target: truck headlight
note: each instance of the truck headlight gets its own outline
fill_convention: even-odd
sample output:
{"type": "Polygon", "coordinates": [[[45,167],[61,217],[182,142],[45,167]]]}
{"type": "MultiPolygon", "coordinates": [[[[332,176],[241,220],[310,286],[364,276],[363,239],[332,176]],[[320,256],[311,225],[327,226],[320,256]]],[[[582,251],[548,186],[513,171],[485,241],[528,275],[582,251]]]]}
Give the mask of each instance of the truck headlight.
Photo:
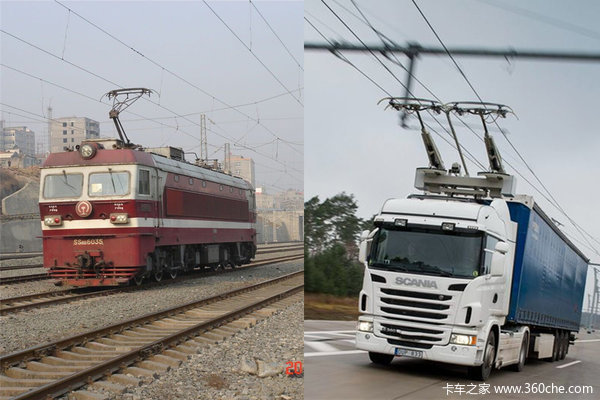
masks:
{"type": "Polygon", "coordinates": [[[456,334],[452,334],[450,339],[450,343],[454,344],[463,345],[476,345],[477,340],[477,336],[470,335],[456,334]]]}
{"type": "Polygon", "coordinates": [[[373,323],[369,321],[359,321],[358,324],[358,331],[367,332],[373,332],[373,323]]]}

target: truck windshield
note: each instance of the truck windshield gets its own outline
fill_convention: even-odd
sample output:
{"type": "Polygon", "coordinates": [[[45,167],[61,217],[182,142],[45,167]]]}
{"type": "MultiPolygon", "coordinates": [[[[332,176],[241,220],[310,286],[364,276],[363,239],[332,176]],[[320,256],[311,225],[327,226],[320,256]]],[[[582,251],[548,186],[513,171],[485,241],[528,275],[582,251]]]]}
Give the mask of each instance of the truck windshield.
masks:
{"type": "Polygon", "coordinates": [[[104,196],[125,195],[129,193],[129,172],[114,172],[110,171],[105,173],[93,173],[89,175],[89,185],[88,192],[90,196],[104,196]]]}
{"type": "Polygon", "coordinates": [[[64,174],[48,175],[44,178],[44,184],[43,195],[46,199],[69,198],[78,198],[81,196],[83,183],[83,174],[79,173],[62,173],[64,174]]]}
{"type": "Polygon", "coordinates": [[[481,233],[444,232],[440,230],[415,229],[407,230],[396,230],[381,228],[374,237],[369,265],[373,268],[381,268],[421,274],[473,278],[480,274],[483,234],[481,233]]]}

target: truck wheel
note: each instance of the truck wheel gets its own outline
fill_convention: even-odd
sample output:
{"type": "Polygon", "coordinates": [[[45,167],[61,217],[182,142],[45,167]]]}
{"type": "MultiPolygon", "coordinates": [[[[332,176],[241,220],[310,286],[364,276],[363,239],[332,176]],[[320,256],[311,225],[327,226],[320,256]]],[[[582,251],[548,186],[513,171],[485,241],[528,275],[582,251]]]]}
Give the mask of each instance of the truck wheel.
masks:
{"type": "Polygon", "coordinates": [[[369,357],[372,362],[376,364],[382,365],[386,365],[390,364],[394,357],[394,355],[389,354],[385,354],[373,352],[369,352],[369,357]]]}
{"type": "Polygon", "coordinates": [[[525,335],[523,339],[519,354],[518,363],[514,365],[511,366],[512,370],[516,371],[517,372],[521,372],[523,369],[526,359],[527,355],[527,351],[528,335],[525,335]]]}
{"type": "Polygon", "coordinates": [[[567,348],[569,344],[568,341],[568,332],[562,331],[561,332],[561,339],[560,337],[561,343],[559,356],[559,360],[564,360],[566,356],[567,352],[567,348]]]}
{"type": "Polygon", "coordinates": [[[554,335],[554,343],[553,347],[552,356],[550,359],[551,362],[558,361],[559,357],[559,352],[561,345],[560,335],[560,331],[556,331],[554,335]]]}
{"type": "Polygon", "coordinates": [[[489,376],[493,367],[495,357],[496,349],[496,338],[494,333],[490,331],[486,344],[483,357],[483,363],[479,366],[469,367],[468,374],[470,378],[476,380],[485,381],[489,376]]]}

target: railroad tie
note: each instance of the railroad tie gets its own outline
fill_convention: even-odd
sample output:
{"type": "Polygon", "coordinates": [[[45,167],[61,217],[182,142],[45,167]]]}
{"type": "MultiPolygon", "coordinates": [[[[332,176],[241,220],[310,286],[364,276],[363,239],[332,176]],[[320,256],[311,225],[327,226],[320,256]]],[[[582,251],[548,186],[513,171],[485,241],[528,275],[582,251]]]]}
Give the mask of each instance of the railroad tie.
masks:
{"type": "Polygon", "coordinates": [[[100,393],[92,392],[85,390],[79,390],[69,394],[69,400],[73,399],[74,400],[108,400],[108,396],[100,393]]]}
{"type": "Polygon", "coordinates": [[[122,394],[127,391],[127,387],[123,385],[106,381],[98,381],[88,386],[89,389],[99,391],[107,391],[116,394],[122,394]]]}
{"type": "Polygon", "coordinates": [[[114,374],[109,377],[108,378],[109,381],[128,386],[141,386],[143,382],[143,381],[132,376],[123,374],[114,374]]]}

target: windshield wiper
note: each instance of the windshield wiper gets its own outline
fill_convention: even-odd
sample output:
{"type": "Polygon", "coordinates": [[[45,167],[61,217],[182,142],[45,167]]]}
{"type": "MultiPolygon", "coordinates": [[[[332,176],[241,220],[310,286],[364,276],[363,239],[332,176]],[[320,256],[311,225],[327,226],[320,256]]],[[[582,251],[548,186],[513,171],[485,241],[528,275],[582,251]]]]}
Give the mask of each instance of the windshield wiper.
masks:
{"type": "Polygon", "coordinates": [[[63,172],[64,180],[66,185],[71,188],[75,190],[76,190],[76,188],[70,184],[69,185],[67,175],[65,170],[61,171],[63,172]]]}
{"type": "Polygon", "coordinates": [[[433,272],[437,272],[439,275],[449,277],[453,276],[453,274],[436,266],[434,266],[420,262],[419,263],[415,263],[420,269],[420,270],[425,272],[428,271],[433,272]]]}
{"type": "Polygon", "coordinates": [[[108,168],[109,175],[111,179],[111,181],[113,188],[113,193],[116,193],[116,189],[114,181],[112,174],[112,172],[111,168],[108,168]]]}
{"type": "Polygon", "coordinates": [[[379,269],[383,269],[391,271],[397,271],[410,272],[409,269],[402,265],[396,264],[375,263],[369,265],[369,267],[373,267],[379,269]]]}

